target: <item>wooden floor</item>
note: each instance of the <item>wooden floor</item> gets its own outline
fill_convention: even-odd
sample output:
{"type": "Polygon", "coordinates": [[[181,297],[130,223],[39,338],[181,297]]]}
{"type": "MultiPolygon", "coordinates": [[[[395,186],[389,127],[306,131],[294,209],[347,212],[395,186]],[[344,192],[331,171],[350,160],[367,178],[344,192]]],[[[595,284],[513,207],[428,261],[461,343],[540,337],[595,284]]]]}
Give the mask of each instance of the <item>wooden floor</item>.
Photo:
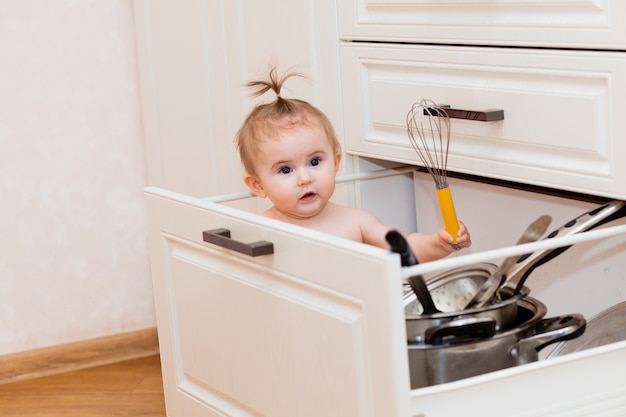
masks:
{"type": "Polygon", "coordinates": [[[158,355],[120,363],[23,381],[0,385],[0,417],[49,417],[53,416],[74,417],[166,417],[164,402],[160,363],[158,355]]]}

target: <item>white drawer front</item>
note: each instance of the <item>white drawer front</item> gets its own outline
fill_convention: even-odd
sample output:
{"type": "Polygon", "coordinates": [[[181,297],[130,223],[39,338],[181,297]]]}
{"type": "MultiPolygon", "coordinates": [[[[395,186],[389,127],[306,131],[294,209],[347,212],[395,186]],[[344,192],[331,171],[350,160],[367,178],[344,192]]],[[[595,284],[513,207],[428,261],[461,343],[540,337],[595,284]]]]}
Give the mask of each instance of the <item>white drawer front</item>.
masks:
{"type": "Polygon", "coordinates": [[[337,2],[340,34],[343,40],[380,40],[390,42],[403,42],[527,46],[585,48],[594,49],[624,49],[626,45],[626,26],[622,23],[626,13],[626,2],[619,0],[597,1],[593,0],[577,1],[566,0],[537,2],[500,0],[488,1],[455,0],[443,2],[439,1],[392,0],[342,0],[337,2]]]}
{"type": "Polygon", "coordinates": [[[347,152],[357,155],[393,160],[420,165],[419,160],[409,141],[406,131],[406,115],[412,104],[424,98],[465,110],[504,109],[504,121],[486,122],[452,119],[448,170],[573,191],[618,198],[626,198],[626,171],[622,159],[626,154],[626,121],[622,115],[626,105],[626,54],[613,52],[552,51],[494,48],[401,45],[345,44],[341,51],[347,152]]]}
{"type": "Polygon", "coordinates": [[[194,410],[193,416],[353,416],[408,415],[409,386],[399,257],[383,250],[276,222],[215,204],[198,204],[198,200],[157,189],[149,189],[146,200],[149,218],[151,259],[168,416],[182,417],[194,410]],[[268,241],[274,244],[274,254],[252,257],[202,241],[203,230],[229,228],[233,239],[245,242],[268,241]]]}

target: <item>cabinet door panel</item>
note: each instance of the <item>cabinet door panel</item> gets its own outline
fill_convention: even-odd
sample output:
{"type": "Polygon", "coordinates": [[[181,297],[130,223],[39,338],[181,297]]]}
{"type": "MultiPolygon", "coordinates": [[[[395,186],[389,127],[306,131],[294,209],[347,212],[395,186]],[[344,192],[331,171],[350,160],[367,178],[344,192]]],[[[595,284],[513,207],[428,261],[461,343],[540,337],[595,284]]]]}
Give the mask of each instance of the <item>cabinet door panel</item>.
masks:
{"type": "Polygon", "coordinates": [[[147,195],[153,273],[168,412],[171,417],[183,416],[185,409],[203,410],[196,415],[349,416],[402,415],[408,408],[408,372],[399,259],[386,251],[284,224],[215,204],[198,205],[197,201],[151,188],[147,195]],[[231,230],[232,236],[243,241],[267,240],[274,244],[274,254],[250,257],[202,241],[202,231],[221,227],[231,230]]]}
{"type": "Polygon", "coordinates": [[[504,109],[504,120],[484,122],[452,118],[448,170],[592,194],[626,198],[626,171],[620,157],[626,154],[626,121],[620,116],[619,109],[626,108],[626,55],[615,52],[548,51],[496,48],[378,45],[343,45],[342,53],[347,151],[353,154],[390,159],[420,165],[418,157],[410,144],[406,129],[406,116],[412,104],[426,98],[461,109],[476,110],[495,108],[504,109]]]}
{"type": "Polygon", "coordinates": [[[593,49],[624,49],[626,45],[626,26],[621,23],[626,12],[626,3],[619,0],[596,1],[592,0],[575,1],[567,0],[535,2],[502,0],[487,1],[452,0],[447,2],[420,0],[347,0],[337,1],[340,33],[342,39],[396,42],[525,46],[588,48],[593,49]]]}

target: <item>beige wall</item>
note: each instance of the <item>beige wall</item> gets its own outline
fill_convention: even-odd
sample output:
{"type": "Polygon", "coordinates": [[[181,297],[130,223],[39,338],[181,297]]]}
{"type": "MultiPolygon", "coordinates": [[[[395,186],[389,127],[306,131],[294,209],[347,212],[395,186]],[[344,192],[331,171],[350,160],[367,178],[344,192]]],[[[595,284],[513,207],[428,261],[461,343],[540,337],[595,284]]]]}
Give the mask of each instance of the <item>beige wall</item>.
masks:
{"type": "Polygon", "coordinates": [[[0,354],[10,353],[155,326],[145,233],[142,192],[145,181],[144,147],[141,128],[132,2],[128,0],[0,0],[0,200],[2,204],[0,225],[0,354]]]}

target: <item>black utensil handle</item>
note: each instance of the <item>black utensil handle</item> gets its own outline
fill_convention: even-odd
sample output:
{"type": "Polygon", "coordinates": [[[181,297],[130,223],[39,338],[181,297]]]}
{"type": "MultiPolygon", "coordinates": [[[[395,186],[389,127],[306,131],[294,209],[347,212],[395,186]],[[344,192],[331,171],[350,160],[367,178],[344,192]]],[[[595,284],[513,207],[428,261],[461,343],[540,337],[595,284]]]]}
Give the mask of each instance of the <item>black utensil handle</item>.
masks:
{"type": "Polygon", "coordinates": [[[406,240],[399,231],[395,230],[389,230],[386,235],[385,238],[389,247],[391,251],[400,255],[401,261],[401,266],[410,266],[417,265],[418,261],[414,254],[410,248],[406,240]]]}
{"type": "Polygon", "coordinates": [[[227,249],[233,250],[246,255],[254,257],[274,253],[273,243],[266,241],[261,241],[250,243],[246,243],[231,239],[231,234],[230,230],[223,228],[203,231],[203,240],[208,243],[214,244],[227,249]]]}
{"type": "Polygon", "coordinates": [[[418,300],[422,306],[424,315],[430,315],[435,314],[441,312],[436,306],[428,289],[424,279],[420,274],[415,276],[411,276],[408,280],[412,290],[416,295],[418,300]]]}
{"type": "Polygon", "coordinates": [[[504,120],[504,110],[500,109],[470,110],[457,109],[453,108],[449,105],[439,105],[435,108],[424,108],[423,113],[425,115],[438,116],[442,113],[445,113],[449,118],[482,121],[497,121],[504,120]]]}

